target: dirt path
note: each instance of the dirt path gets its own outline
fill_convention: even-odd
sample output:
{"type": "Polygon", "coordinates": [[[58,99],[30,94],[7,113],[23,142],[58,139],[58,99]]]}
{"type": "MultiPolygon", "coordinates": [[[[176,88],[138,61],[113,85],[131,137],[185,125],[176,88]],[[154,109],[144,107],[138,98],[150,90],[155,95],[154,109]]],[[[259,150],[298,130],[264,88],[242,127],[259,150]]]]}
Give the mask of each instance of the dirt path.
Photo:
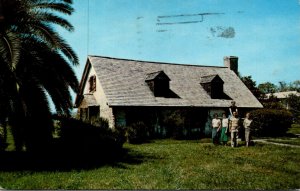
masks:
{"type": "Polygon", "coordinates": [[[300,148],[300,146],[298,145],[294,145],[281,143],[277,143],[269,141],[266,139],[256,139],[258,140],[253,140],[253,142],[258,142],[266,144],[272,144],[282,146],[284,146],[296,148],[300,148]]]}

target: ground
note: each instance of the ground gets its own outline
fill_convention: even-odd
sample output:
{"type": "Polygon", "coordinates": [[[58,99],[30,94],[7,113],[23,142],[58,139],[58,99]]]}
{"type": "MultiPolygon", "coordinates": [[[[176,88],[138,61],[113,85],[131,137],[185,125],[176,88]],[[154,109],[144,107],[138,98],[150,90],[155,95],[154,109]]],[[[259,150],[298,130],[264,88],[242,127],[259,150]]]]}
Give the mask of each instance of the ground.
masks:
{"type": "MultiPolygon", "coordinates": [[[[300,168],[299,164],[300,154],[300,148],[276,145],[265,143],[257,143],[251,147],[245,147],[242,141],[239,147],[233,148],[226,146],[216,146],[212,144],[210,139],[182,141],[165,139],[167,140],[155,140],[150,143],[135,145],[125,143],[123,153],[119,155],[117,159],[107,160],[102,159],[106,156],[94,155],[85,155],[81,157],[79,153],[75,156],[70,156],[64,159],[67,166],[56,165],[65,163],[55,163],[51,160],[47,160],[43,165],[43,158],[37,158],[33,159],[34,163],[17,163],[21,159],[16,156],[13,160],[3,161],[4,156],[0,156],[0,187],[7,189],[126,189],[217,189],[271,189],[275,190],[280,189],[300,189],[300,168]],[[25,166],[29,164],[33,166],[25,166]]],[[[284,143],[298,145],[300,138],[288,140],[288,136],[280,139],[274,139],[269,141],[287,140],[289,141],[284,143]]],[[[63,159],[59,156],[54,156],[55,162],[61,162],[63,159]]],[[[298,126],[292,130],[298,132],[298,126]]]]}

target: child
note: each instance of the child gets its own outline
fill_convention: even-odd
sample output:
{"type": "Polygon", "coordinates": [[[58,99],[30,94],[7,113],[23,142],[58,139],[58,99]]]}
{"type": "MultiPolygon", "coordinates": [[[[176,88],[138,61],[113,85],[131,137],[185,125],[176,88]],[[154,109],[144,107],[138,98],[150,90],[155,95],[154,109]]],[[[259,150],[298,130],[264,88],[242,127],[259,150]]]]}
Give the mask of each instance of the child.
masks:
{"type": "Polygon", "coordinates": [[[235,101],[231,101],[231,106],[229,108],[229,116],[230,118],[233,117],[233,112],[236,112],[238,115],[238,109],[236,105],[235,101]]]}
{"type": "Polygon", "coordinates": [[[246,113],[246,117],[243,122],[243,125],[245,129],[245,135],[246,147],[250,146],[249,145],[250,137],[250,126],[252,122],[252,119],[250,119],[250,113],[246,113]]]}
{"type": "Polygon", "coordinates": [[[221,130],[220,143],[224,145],[226,145],[227,141],[228,141],[228,137],[227,134],[229,122],[228,118],[227,118],[225,113],[223,113],[222,116],[223,117],[221,122],[222,126],[221,130]]]}
{"type": "Polygon", "coordinates": [[[218,120],[218,114],[216,113],[215,112],[214,117],[212,120],[212,125],[211,123],[212,127],[212,143],[215,143],[213,144],[217,143],[217,134],[219,131],[221,126],[221,122],[219,118],[218,120]]]}

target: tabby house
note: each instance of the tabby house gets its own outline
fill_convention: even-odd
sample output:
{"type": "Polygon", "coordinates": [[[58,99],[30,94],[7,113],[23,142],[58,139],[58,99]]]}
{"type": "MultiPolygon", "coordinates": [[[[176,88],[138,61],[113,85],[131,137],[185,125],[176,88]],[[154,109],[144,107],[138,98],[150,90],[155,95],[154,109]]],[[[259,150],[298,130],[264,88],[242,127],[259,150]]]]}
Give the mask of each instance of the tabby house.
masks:
{"type": "Polygon", "coordinates": [[[228,112],[228,108],[233,100],[242,112],[263,107],[261,104],[237,76],[238,68],[238,57],[232,56],[224,57],[224,66],[206,66],[153,62],[133,60],[96,56],[88,56],[80,84],[80,88],[75,101],[75,105],[78,109],[78,114],[82,120],[87,121],[100,117],[107,119],[111,128],[118,126],[128,126],[134,123],[142,121],[152,128],[153,132],[160,134],[166,134],[171,130],[167,128],[167,123],[171,117],[178,114],[180,119],[184,119],[183,126],[185,126],[191,131],[209,134],[210,130],[209,124],[213,114],[218,113],[228,112]]]}

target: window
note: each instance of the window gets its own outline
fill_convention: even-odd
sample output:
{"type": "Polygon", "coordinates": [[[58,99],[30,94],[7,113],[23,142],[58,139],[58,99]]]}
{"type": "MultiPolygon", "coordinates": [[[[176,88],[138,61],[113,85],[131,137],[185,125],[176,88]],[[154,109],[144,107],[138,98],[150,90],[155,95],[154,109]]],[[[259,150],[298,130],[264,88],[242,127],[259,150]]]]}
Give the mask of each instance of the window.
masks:
{"type": "Polygon", "coordinates": [[[208,76],[203,76],[200,83],[205,91],[209,94],[212,99],[225,99],[226,97],[223,91],[223,85],[224,83],[222,79],[217,75],[210,75],[208,76]]]}
{"type": "Polygon", "coordinates": [[[89,92],[95,92],[96,90],[96,76],[94,75],[90,77],[89,80],[89,92]]]}
{"type": "Polygon", "coordinates": [[[176,98],[178,98],[180,97],[171,90],[170,89],[170,84],[169,82],[171,81],[169,77],[162,71],[157,71],[159,72],[148,73],[145,81],[148,85],[150,89],[153,93],[155,97],[176,98]]]}

